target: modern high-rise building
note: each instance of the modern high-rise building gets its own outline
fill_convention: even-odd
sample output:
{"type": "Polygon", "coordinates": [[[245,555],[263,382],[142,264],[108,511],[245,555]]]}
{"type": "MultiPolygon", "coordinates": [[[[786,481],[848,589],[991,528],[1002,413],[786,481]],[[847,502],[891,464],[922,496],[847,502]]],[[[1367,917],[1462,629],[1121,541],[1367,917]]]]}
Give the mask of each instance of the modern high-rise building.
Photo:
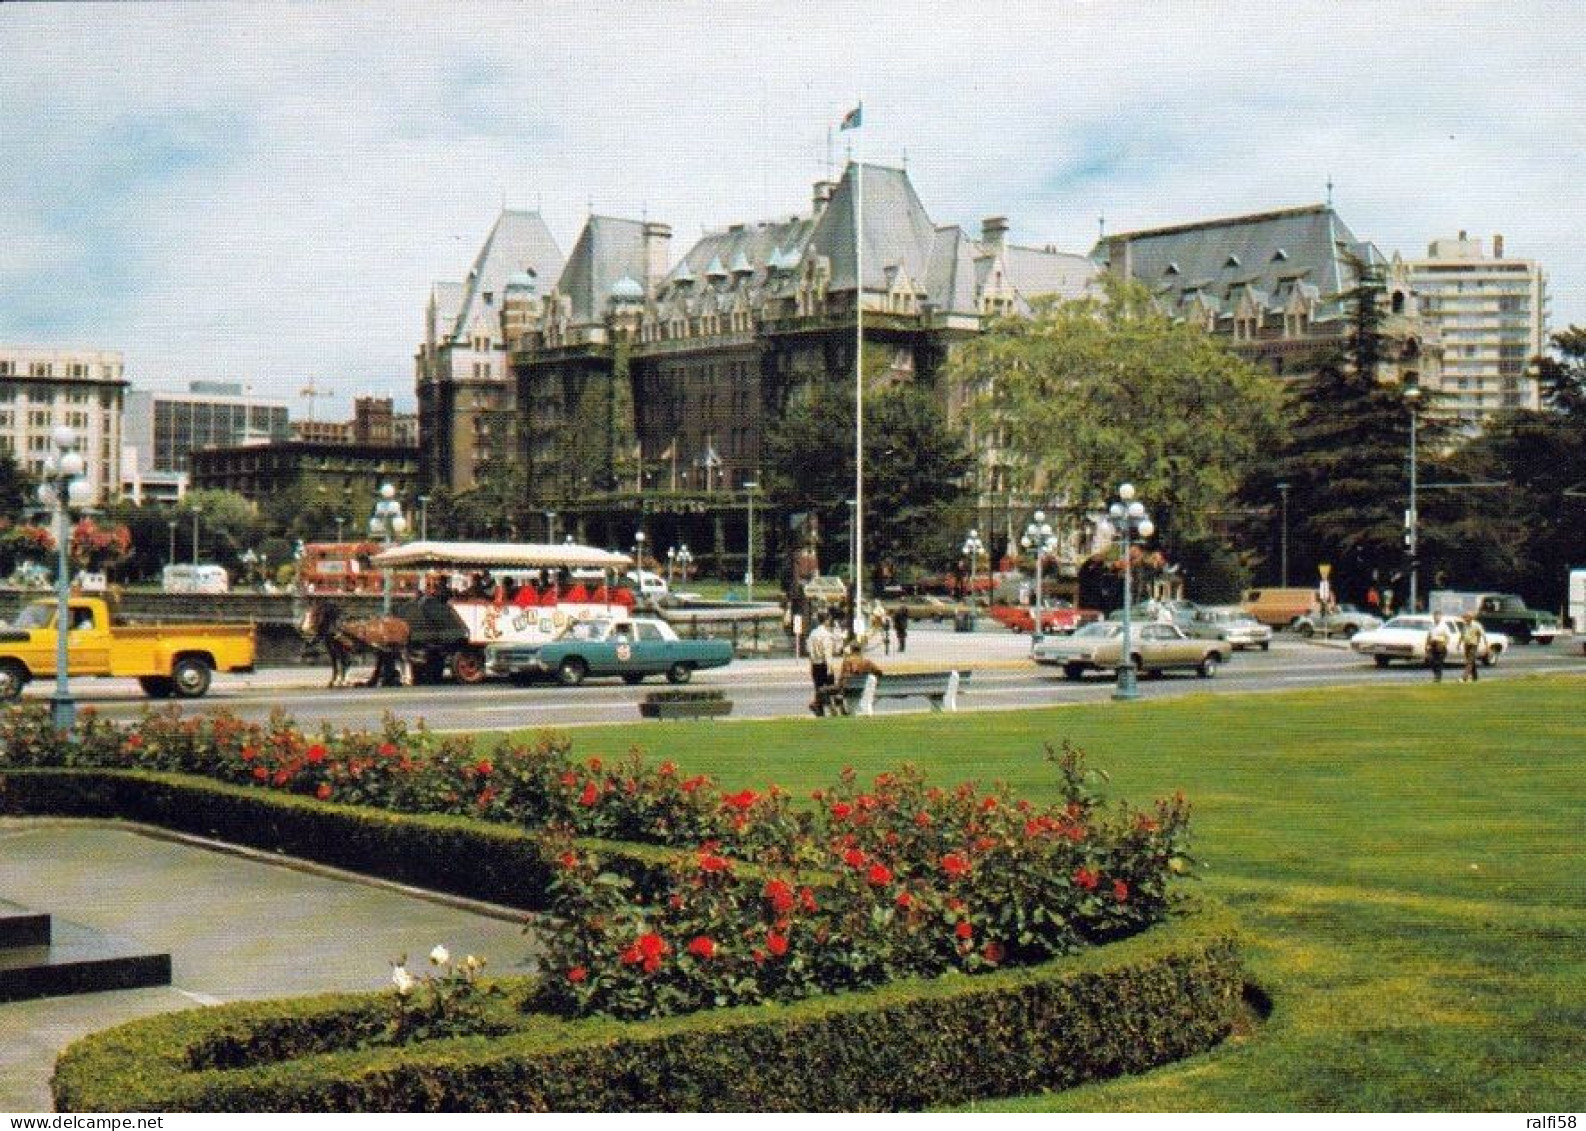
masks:
{"type": "Polygon", "coordinates": [[[1548,308],[1545,273],[1535,261],[1505,258],[1503,235],[1493,235],[1491,255],[1485,254],[1484,241],[1461,231],[1457,239],[1432,240],[1426,258],[1405,262],[1412,286],[1421,296],[1423,315],[1439,327],[1444,347],[1441,387],[1444,406],[1468,428],[1476,428],[1498,411],[1540,408],[1540,392],[1531,363],[1546,347],[1548,308]]]}
{"type": "Polygon", "coordinates": [[[120,492],[124,395],[128,384],[123,378],[123,357],[117,350],[0,346],[0,453],[10,454],[24,472],[38,477],[52,451],[52,430],[61,424],[75,429],[86,464],[86,476],[98,501],[120,492]]]}
{"type": "Polygon", "coordinates": [[[213,447],[229,447],[255,442],[286,440],[290,435],[288,402],[251,396],[241,382],[191,381],[186,391],[130,390],[125,397],[125,443],[138,449],[139,472],[188,473],[190,452],[213,447]]]}

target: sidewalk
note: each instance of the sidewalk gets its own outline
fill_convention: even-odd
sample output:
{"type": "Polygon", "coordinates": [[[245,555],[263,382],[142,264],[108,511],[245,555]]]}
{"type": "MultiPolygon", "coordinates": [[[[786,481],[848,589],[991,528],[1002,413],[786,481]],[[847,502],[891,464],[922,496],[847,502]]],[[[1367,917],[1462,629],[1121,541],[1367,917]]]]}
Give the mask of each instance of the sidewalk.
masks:
{"type": "Polygon", "coordinates": [[[470,952],[488,960],[490,973],[526,972],[533,967],[532,941],[521,932],[522,914],[356,879],[287,858],[217,851],[116,822],[0,818],[0,894],[17,903],[171,952],[173,967],[171,986],[0,1004],[0,1112],[49,1111],[48,1083],[57,1055],[83,1035],[141,1016],[231,1001],[386,988],[393,961],[405,954],[416,972],[434,945],[444,944],[459,958],[470,952]]]}

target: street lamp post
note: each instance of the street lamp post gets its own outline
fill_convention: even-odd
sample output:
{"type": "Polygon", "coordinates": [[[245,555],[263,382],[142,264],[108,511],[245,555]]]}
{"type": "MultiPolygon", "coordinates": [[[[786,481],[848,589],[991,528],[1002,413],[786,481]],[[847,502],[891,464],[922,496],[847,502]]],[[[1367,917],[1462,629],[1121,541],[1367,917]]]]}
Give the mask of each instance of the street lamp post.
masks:
{"type": "Polygon", "coordinates": [[[1409,504],[1405,519],[1405,537],[1409,560],[1409,612],[1416,612],[1418,607],[1418,453],[1417,449],[1418,413],[1421,390],[1418,382],[1406,383],[1403,396],[1408,408],[1410,421],[1409,442],[1409,504]]]}
{"type": "MultiPolygon", "coordinates": [[[[401,503],[396,497],[396,488],[388,482],[380,487],[378,499],[368,525],[370,535],[381,540],[388,551],[395,539],[405,532],[408,524],[401,503]]],[[[382,599],[382,609],[384,616],[391,613],[393,577],[389,567],[383,569],[382,599]]]]}
{"type": "Polygon", "coordinates": [[[642,593],[642,577],[644,554],[644,549],[647,537],[643,530],[638,530],[634,536],[634,566],[636,580],[641,581],[640,590],[642,593]]]}
{"type": "Polygon", "coordinates": [[[1121,535],[1124,584],[1121,651],[1116,690],[1112,697],[1117,700],[1131,700],[1139,697],[1133,658],[1131,626],[1132,584],[1131,537],[1136,533],[1141,540],[1148,539],[1154,532],[1154,524],[1147,515],[1143,504],[1135,499],[1136,490],[1132,484],[1124,483],[1118,489],[1119,500],[1110,505],[1108,511],[1113,526],[1121,535]]]}
{"type": "Polygon", "coordinates": [[[1038,639],[1044,634],[1043,601],[1043,560],[1057,550],[1057,538],[1043,511],[1036,510],[1021,539],[1021,545],[1026,551],[1034,553],[1036,570],[1035,613],[1033,635],[1038,639]]]}
{"type": "Polygon", "coordinates": [[[753,601],[754,577],[754,513],[755,495],[760,485],[756,480],[745,481],[744,486],[748,493],[747,510],[746,553],[746,568],[745,572],[746,600],[753,601]]]}
{"type": "Polygon", "coordinates": [[[669,546],[667,552],[667,579],[669,589],[673,583],[674,575],[674,570],[677,554],[677,550],[676,546],[669,546]]]}
{"type": "Polygon", "coordinates": [[[45,463],[37,497],[53,510],[57,545],[56,614],[56,688],[52,700],[52,720],[57,732],[64,734],[70,731],[76,719],[76,705],[70,693],[69,676],[70,579],[69,574],[70,508],[86,506],[92,493],[91,485],[83,476],[86,464],[83,455],[77,451],[78,439],[76,431],[62,424],[52,431],[53,450],[45,463]]]}
{"type": "Polygon", "coordinates": [[[420,541],[428,541],[427,524],[427,510],[429,499],[429,495],[420,495],[418,499],[421,508],[420,523],[420,541]]]}
{"type": "Polygon", "coordinates": [[[179,523],[175,518],[168,520],[169,538],[169,543],[168,564],[173,565],[176,563],[176,534],[179,523]]]}
{"type": "Polygon", "coordinates": [[[968,533],[962,547],[962,553],[968,558],[969,564],[968,590],[969,602],[973,606],[974,598],[977,558],[987,552],[976,528],[972,528],[968,533]]]}
{"type": "Polygon", "coordinates": [[[1286,482],[1275,484],[1281,496],[1280,573],[1280,585],[1284,588],[1288,588],[1289,570],[1288,507],[1290,484],[1286,482]]]}
{"type": "Polygon", "coordinates": [[[335,518],[336,530],[336,542],[340,544],[343,540],[343,530],[345,522],[344,516],[338,516],[335,518]]]}
{"type": "Polygon", "coordinates": [[[544,511],[544,515],[546,524],[546,542],[549,544],[555,542],[555,520],[558,512],[549,509],[544,511]]]}
{"type": "Polygon", "coordinates": [[[195,504],[192,508],[193,541],[192,548],[192,565],[196,567],[199,562],[199,507],[195,504]]]}

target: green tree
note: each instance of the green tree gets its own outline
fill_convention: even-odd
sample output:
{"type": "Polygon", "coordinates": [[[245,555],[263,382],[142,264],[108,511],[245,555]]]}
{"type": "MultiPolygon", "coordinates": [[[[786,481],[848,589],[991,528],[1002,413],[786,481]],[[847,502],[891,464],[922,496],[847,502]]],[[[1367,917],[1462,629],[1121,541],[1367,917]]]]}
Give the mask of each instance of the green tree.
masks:
{"type": "Polygon", "coordinates": [[[175,517],[185,524],[190,535],[193,512],[198,511],[200,561],[219,563],[235,570],[241,552],[255,546],[265,534],[266,523],[253,502],[238,493],[222,490],[200,489],[188,492],[176,509],[175,517]]]}
{"type": "Polygon", "coordinates": [[[1274,379],[1237,357],[1199,326],[1169,318],[1141,285],[1108,278],[1103,297],[1043,305],[1029,318],[1007,318],[960,348],[948,364],[948,375],[975,393],[972,419],[1006,457],[1016,488],[1085,506],[1112,498],[1120,482],[1133,482],[1148,504],[1170,554],[1177,542],[1204,536],[1261,453],[1272,446],[1280,430],[1280,392],[1274,379]]]}
{"type": "Polygon", "coordinates": [[[33,502],[33,481],[23,472],[10,452],[0,452],[0,518],[21,521],[33,502]]]}
{"type": "MultiPolygon", "coordinates": [[[[1358,284],[1342,298],[1351,324],[1342,346],[1309,377],[1288,390],[1286,414],[1290,422],[1284,442],[1248,475],[1239,497],[1254,519],[1246,524],[1247,544],[1256,547],[1257,576],[1276,584],[1281,535],[1280,485],[1287,486],[1290,584],[1315,584],[1322,564],[1332,566],[1334,589],[1356,600],[1372,585],[1393,587],[1401,600],[1407,597],[1405,519],[1408,502],[1411,406],[1399,384],[1381,381],[1381,363],[1388,349],[1381,327],[1383,282],[1376,267],[1356,261],[1358,284]]],[[[1432,392],[1422,388],[1418,411],[1422,476],[1433,469],[1450,436],[1432,392]]],[[[1423,542],[1423,550],[1435,545],[1435,538],[1423,542]]]]}
{"type": "MultiPolygon", "coordinates": [[[[915,566],[937,567],[952,554],[951,542],[956,529],[946,519],[966,499],[973,462],[962,430],[949,425],[935,400],[924,390],[906,386],[874,391],[865,399],[865,558],[870,571],[902,571],[915,566]]],[[[794,402],[764,436],[762,482],[768,502],[785,514],[814,513],[824,534],[823,568],[841,560],[850,518],[847,502],[855,494],[854,391],[850,384],[841,381],[814,387],[808,396],[794,402]]]]}

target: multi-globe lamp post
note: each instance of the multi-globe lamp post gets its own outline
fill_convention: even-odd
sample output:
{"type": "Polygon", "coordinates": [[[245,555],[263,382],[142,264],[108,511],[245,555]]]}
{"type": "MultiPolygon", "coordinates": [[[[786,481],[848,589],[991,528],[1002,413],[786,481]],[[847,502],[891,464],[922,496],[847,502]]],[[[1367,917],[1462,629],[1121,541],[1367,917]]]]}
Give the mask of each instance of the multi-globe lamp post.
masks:
{"type": "MultiPolygon", "coordinates": [[[[381,540],[386,550],[390,549],[392,542],[406,532],[408,525],[401,503],[396,497],[396,488],[388,482],[382,486],[368,525],[370,536],[381,540]]],[[[391,613],[393,581],[391,570],[387,568],[383,569],[382,608],[384,616],[391,613]]]]}
{"type": "Polygon", "coordinates": [[[967,583],[969,603],[973,606],[978,558],[986,554],[986,549],[978,533],[978,528],[971,528],[962,546],[962,554],[968,559],[969,571],[967,583]]]}
{"type": "Polygon", "coordinates": [[[1124,579],[1120,662],[1118,667],[1117,686],[1112,697],[1117,700],[1131,700],[1139,697],[1132,648],[1132,571],[1131,548],[1135,535],[1141,540],[1149,539],[1154,532],[1154,524],[1147,514],[1143,503],[1137,500],[1135,486],[1125,482],[1118,488],[1118,500],[1111,503],[1108,512],[1111,524],[1120,535],[1124,579]]]}
{"type": "Polygon", "coordinates": [[[1035,593],[1033,634],[1037,639],[1044,634],[1043,605],[1043,564],[1045,559],[1057,551],[1058,540],[1043,511],[1036,510],[1019,543],[1026,551],[1035,555],[1035,593]]]}
{"type": "Polygon", "coordinates": [[[87,506],[92,496],[92,486],[83,475],[87,464],[78,449],[78,436],[72,428],[61,424],[52,431],[53,450],[44,465],[37,498],[53,511],[57,547],[56,612],[56,690],[51,700],[53,725],[63,735],[73,727],[77,706],[71,696],[68,674],[69,669],[70,579],[69,574],[70,508],[87,506]]]}

